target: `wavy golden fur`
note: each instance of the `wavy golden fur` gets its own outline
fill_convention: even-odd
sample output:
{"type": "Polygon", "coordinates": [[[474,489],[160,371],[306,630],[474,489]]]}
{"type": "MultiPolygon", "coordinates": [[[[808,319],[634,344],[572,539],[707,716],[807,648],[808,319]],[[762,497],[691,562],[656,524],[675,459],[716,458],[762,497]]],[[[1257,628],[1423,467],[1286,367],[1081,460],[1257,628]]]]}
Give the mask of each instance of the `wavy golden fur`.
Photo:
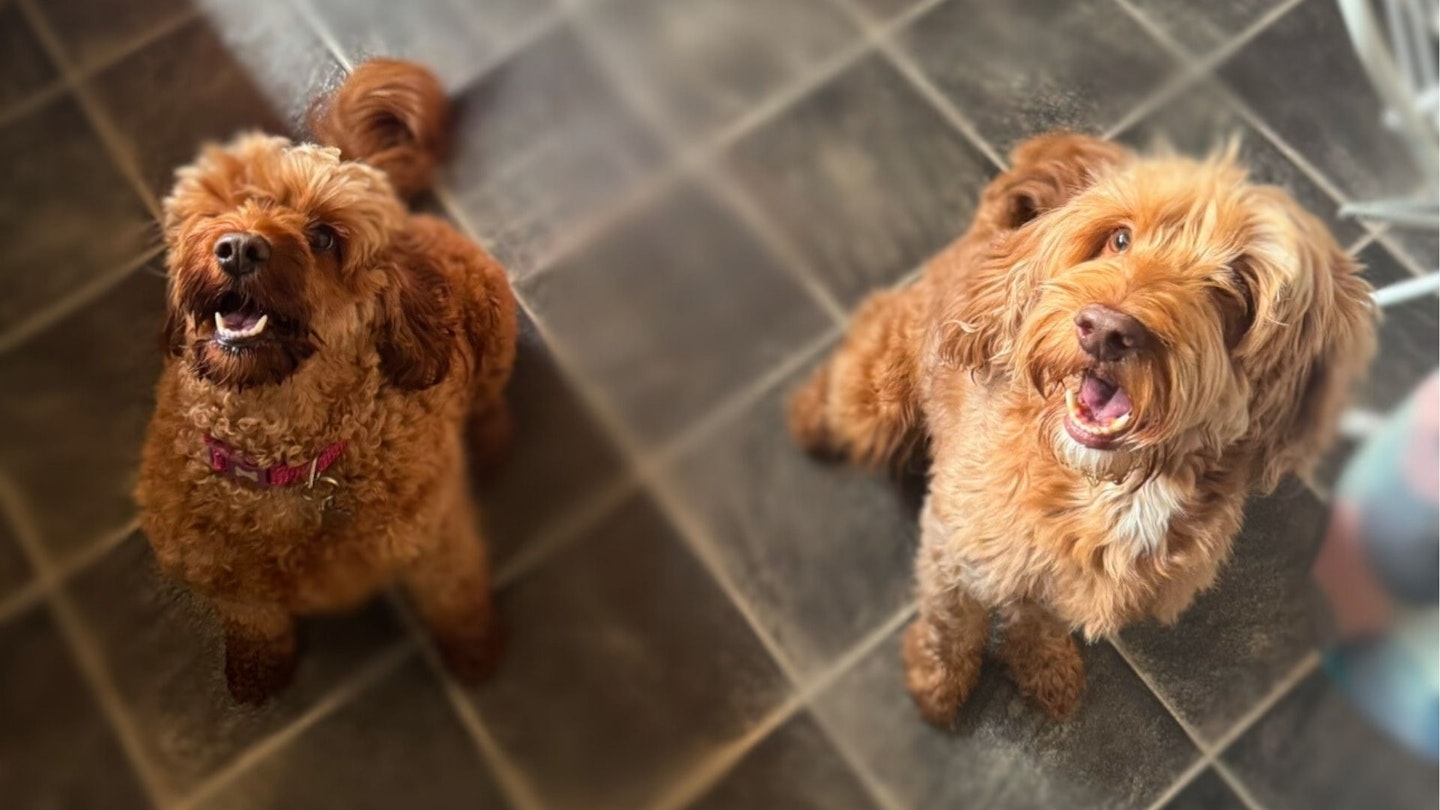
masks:
{"type": "Polygon", "coordinates": [[[907,632],[904,649],[909,690],[927,720],[948,724],[976,681],[992,612],[1000,621],[999,655],[1021,690],[1058,718],[1075,708],[1084,685],[1081,661],[1070,632],[1103,638],[1146,616],[1172,622],[1214,578],[1240,528],[1246,496],[1273,489],[1286,474],[1306,475],[1326,448],[1348,394],[1373,354],[1374,311],[1367,284],[1321,223],[1278,188],[1250,184],[1231,150],[1201,162],[1167,154],[1139,157],[1115,144],[1062,132],[1031,139],[1013,153],[1012,168],[988,185],[970,231],[931,261],[915,285],[877,293],[859,307],[843,345],[790,401],[791,431],[805,448],[882,465],[907,448],[927,444],[932,464],[917,565],[920,616],[907,632]],[[1107,327],[1099,344],[1087,312],[1105,313],[1107,327]]]}
{"type": "Polygon", "coordinates": [[[314,129],[346,150],[251,133],[203,150],[194,164],[178,170],[176,186],[164,202],[169,284],[165,364],[143,453],[137,497],[145,530],[162,568],[213,604],[225,626],[227,683],[236,699],[260,702],[286,683],[296,658],[295,616],[351,608],[398,575],[453,670],[470,679],[489,669],[497,649],[486,561],[466,483],[466,436],[483,464],[494,460],[508,440],[509,418],[502,395],[516,353],[516,305],[503,267],[440,219],[408,214],[394,189],[397,181],[411,194],[428,178],[448,108],[433,76],[415,65],[386,61],[361,65],[319,115],[314,129]],[[214,473],[207,462],[206,436],[224,443],[260,466],[305,464],[339,441],[345,445],[323,494],[302,485],[260,488],[214,473]],[[242,274],[223,242],[239,234],[262,247],[242,274]],[[237,340],[221,327],[255,330],[260,334],[237,340]]]}

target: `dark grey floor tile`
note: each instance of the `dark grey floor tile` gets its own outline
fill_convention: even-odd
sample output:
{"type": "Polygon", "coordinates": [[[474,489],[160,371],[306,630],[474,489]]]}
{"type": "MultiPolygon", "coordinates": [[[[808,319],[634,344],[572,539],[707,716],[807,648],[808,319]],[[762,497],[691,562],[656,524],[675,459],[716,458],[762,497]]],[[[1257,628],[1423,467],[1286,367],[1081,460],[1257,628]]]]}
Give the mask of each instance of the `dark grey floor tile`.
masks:
{"type": "Polygon", "coordinates": [[[747,810],[751,808],[769,810],[869,810],[876,806],[855,774],[839,755],[808,713],[802,713],[791,719],[752,750],[715,786],[691,806],[691,810],[747,810]]]}
{"type": "Polygon", "coordinates": [[[436,72],[449,89],[457,90],[476,77],[489,61],[505,51],[513,38],[553,10],[555,0],[420,0],[402,4],[381,0],[307,0],[353,62],[373,56],[417,59],[436,72]]]}
{"type": "Polygon", "coordinates": [[[119,694],[133,716],[149,756],[172,790],[181,794],[233,758],[240,751],[289,724],[350,673],[401,637],[392,612],[380,602],[352,616],[312,620],[303,623],[302,658],[294,681],[280,697],[259,708],[236,705],[228,694],[223,673],[223,636],[218,621],[187,590],[158,572],[145,539],[137,533],[66,587],[100,647],[119,694]]]}
{"type": "Polygon", "coordinates": [[[1328,509],[1307,489],[1290,479],[1275,495],[1251,499],[1232,559],[1222,568],[1217,586],[1201,595],[1173,628],[1150,623],[1133,626],[1122,634],[1123,645],[1140,671],[1147,675],[1178,714],[1208,740],[1216,740],[1272,690],[1315,646],[1317,639],[1315,590],[1308,572],[1328,520],[1328,509]]]}
{"type": "Polygon", "coordinates": [[[68,98],[63,98],[0,129],[0,219],[0,312],[0,333],[10,329],[92,279],[137,256],[159,236],[144,205],[113,164],[78,107],[68,98]]]}
{"type": "Polygon", "coordinates": [[[1198,3],[1187,0],[1132,0],[1135,7],[1168,34],[1195,55],[1202,56],[1221,47],[1250,26],[1258,23],[1265,14],[1281,4],[1282,0],[1227,0],[1223,2],[1198,3]]]}
{"type": "Polygon", "coordinates": [[[0,721],[0,793],[7,808],[146,808],[150,807],[112,730],[92,697],[47,610],[38,607],[0,628],[0,721]]]}
{"type": "Polygon", "coordinates": [[[1208,768],[1166,805],[1166,810],[1247,810],[1247,806],[1212,768],[1208,768]]]}
{"type": "MultiPolygon", "coordinates": [[[[64,2],[45,2],[35,4],[61,41],[69,59],[78,65],[87,66],[113,57],[130,45],[188,13],[199,4],[194,0],[64,0],[64,2]]],[[[209,7],[221,5],[215,0],[204,0],[209,7]]]]}
{"type": "Polygon", "coordinates": [[[413,655],[401,668],[336,712],[268,756],[228,786],[222,794],[200,806],[206,810],[268,810],[272,808],[332,808],[388,810],[404,807],[438,810],[445,808],[480,808],[495,810],[508,806],[429,669],[413,655]]]}
{"type": "Polygon", "coordinates": [[[32,572],[26,557],[19,545],[9,521],[0,516],[0,602],[30,581],[32,572]]]}
{"type": "Polygon", "coordinates": [[[521,290],[549,332],[630,428],[644,442],[657,445],[673,437],[739,387],[755,379],[823,331],[828,321],[818,306],[739,223],[702,192],[686,184],[669,191],[599,242],[555,267],[521,283],[521,290]]]}
{"type": "Polygon", "coordinates": [[[1167,143],[1185,154],[1202,157],[1217,151],[1232,137],[1240,138],[1239,159],[1254,182],[1280,186],[1325,223],[1342,247],[1348,247],[1365,232],[1352,218],[1338,216],[1340,205],[1267,139],[1244,122],[1213,84],[1201,84],[1185,91],[1170,102],[1118,135],[1117,139],[1133,147],[1148,150],[1167,143]]]}
{"type": "Polygon", "coordinates": [[[1017,694],[994,662],[988,661],[980,682],[959,715],[956,731],[947,734],[922,721],[905,688],[897,633],[817,700],[817,716],[903,806],[920,808],[945,807],[1047,808],[1064,807],[1143,807],[1156,799],[1199,754],[1182,731],[1113,649],[1104,644],[1084,648],[1088,685],[1080,710],[1067,722],[1055,723],[1017,694]]]}
{"type": "Polygon", "coordinates": [[[466,91],[458,101],[455,152],[448,168],[449,180],[469,221],[516,278],[530,273],[564,235],[589,216],[612,204],[659,164],[662,153],[654,138],[633,119],[574,34],[563,27],[500,66],[466,91]]]}
{"type": "Polygon", "coordinates": [[[563,377],[543,340],[527,317],[522,315],[520,342],[514,376],[507,392],[515,425],[515,444],[504,466],[479,488],[485,525],[492,561],[498,569],[539,535],[622,474],[621,457],[591,417],[576,391],[563,377]]]}
{"type": "Polygon", "coordinates": [[[32,96],[42,89],[58,81],[58,74],[50,59],[36,40],[28,23],[14,4],[0,6],[0,112],[32,96]]]}
{"type": "Polygon", "coordinates": [[[861,35],[832,0],[771,0],[760,15],[754,7],[725,0],[609,0],[594,6],[593,20],[602,47],[612,52],[621,72],[669,121],[687,135],[700,136],[728,124],[760,100],[800,78],[861,35]]]}
{"type": "Polygon", "coordinates": [[[937,85],[974,124],[980,133],[1003,153],[1020,140],[1055,128],[1097,133],[1114,124],[1178,70],[1174,62],[1145,31],[1110,0],[1076,0],[1059,4],[1044,0],[1015,0],[998,4],[987,0],[949,0],[910,25],[902,41],[937,85]]]}
{"type": "MultiPolygon", "coordinates": [[[[1378,350],[1356,404],[1385,412],[1402,402],[1423,379],[1440,365],[1440,304],[1432,294],[1384,309],[1379,332],[1378,350]]],[[[1412,277],[1382,245],[1372,244],[1357,257],[1367,267],[1366,274],[1377,287],[1412,277]]]]}
{"type": "Polygon", "coordinates": [[[951,127],[907,81],[879,57],[869,57],[736,145],[726,159],[727,169],[737,175],[750,194],[845,303],[855,303],[867,290],[895,282],[949,242],[965,228],[981,188],[995,169],[984,156],[951,127]]]}
{"type": "Polygon", "coordinates": [[[507,651],[497,674],[473,694],[483,721],[550,808],[624,808],[644,806],[673,781],[725,745],[734,742],[783,699],[788,685],[742,618],[659,513],[647,501],[631,500],[558,558],[502,594],[500,608],[507,622],[507,651]]]}
{"type": "Polygon", "coordinates": [[[213,16],[202,16],[114,65],[92,81],[93,88],[118,130],[126,149],[139,166],[146,184],[160,197],[170,190],[175,169],[192,161],[204,141],[225,141],[241,131],[255,130],[292,135],[302,130],[304,114],[310,103],[338,80],[343,70],[289,4],[269,3],[241,7],[221,6],[213,16]]]}
{"type": "Polygon", "coordinates": [[[1375,807],[1390,810],[1418,810],[1437,806],[1437,782],[1440,778],[1434,763],[1417,758],[1368,723],[1329,682],[1324,672],[1317,672],[1301,683],[1225,752],[1223,760],[1262,806],[1276,810],[1367,810],[1375,807]]]}
{"type": "Polygon", "coordinates": [[[1386,195],[1411,191],[1416,177],[1400,141],[1381,123],[1381,106],[1356,57],[1336,3],[1328,2],[1299,3],[1221,68],[1221,76],[1262,120],[1272,127],[1283,139],[1352,196],[1386,195]]]}
{"type": "Polygon", "coordinates": [[[163,318],[165,287],[158,269],[145,268],[0,359],[0,425],[4,425],[0,449],[0,466],[17,484],[39,529],[44,550],[58,560],[123,527],[133,516],[132,492],[141,439],[153,408],[153,391],[162,365],[158,337],[163,318]]]}
{"type": "Polygon", "coordinates": [[[805,376],[796,375],[684,455],[674,466],[673,480],[706,525],[716,555],[751,608],[797,669],[810,674],[823,668],[907,603],[911,590],[911,563],[918,533],[916,511],[902,499],[899,488],[882,474],[838,465],[821,464],[797,448],[786,432],[784,401],[805,376]]]}

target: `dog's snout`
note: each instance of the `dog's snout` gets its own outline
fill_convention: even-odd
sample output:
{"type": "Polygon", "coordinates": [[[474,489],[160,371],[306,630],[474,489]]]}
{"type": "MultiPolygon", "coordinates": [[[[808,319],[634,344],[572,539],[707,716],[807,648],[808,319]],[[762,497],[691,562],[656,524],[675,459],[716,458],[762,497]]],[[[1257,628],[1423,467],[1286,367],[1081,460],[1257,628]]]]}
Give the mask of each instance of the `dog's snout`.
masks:
{"type": "Polygon", "coordinates": [[[222,271],[237,279],[258,271],[270,258],[270,245],[266,239],[258,234],[236,232],[226,234],[219,239],[214,248],[214,254],[222,271]]]}
{"type": "Polygon", "coordinates": [[[1077,337],[1083,350],[1097,360],[1110,362],[1117,361],[1144,349],[1151,337],[1147,329],[1134,317],[1102,305],[1092,304],[1081,309],[1075,318],[1077,337]]]}

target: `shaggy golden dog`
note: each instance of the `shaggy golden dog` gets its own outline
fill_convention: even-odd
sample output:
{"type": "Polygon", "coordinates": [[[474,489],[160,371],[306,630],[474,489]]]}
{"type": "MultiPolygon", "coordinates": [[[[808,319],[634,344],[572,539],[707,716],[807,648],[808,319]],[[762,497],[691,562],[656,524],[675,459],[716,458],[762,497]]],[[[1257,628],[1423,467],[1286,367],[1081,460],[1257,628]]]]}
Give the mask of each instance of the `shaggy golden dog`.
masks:
{"type": "Polygon", "coordinates": [[[1373,313],[1368,284],[1323,226],[1280,189],[1250,184],[1231,153],[1200,162],[1173,156],[1137,157],[1118,145],[1076,135],[1052,134],[1023,143],[1012,156],[1012,168],[988,185],[970,231],[931,261],[912,286],[877,293],[859,308],[842,346],[791,399],[790,428],[802,446],[876,465],[927,442],[932,465],[917,561],[919,614],[903,639],[907,686],[924,717],[947,726],[976,682],[993,612],[1000,628],[997,653],[1019,690],[1057,718],[1076,708],[1085,682],[1072,630],[1094,640],[1146,616],[1171,623],[1213,579],[1239,529],[1247,495],[1272,489],[1286,474],[1306,474],[1325,449],[1347,394],[1373,353],[1373,313]]]}
{"type": "Polygon", "coordinates": [[[242,702],[261,702],[288,681],[296,659],[296,616],[353,607],[398,575],[452,670],[466,679],[481,676],[498,650],[485,557],[466,483],[465,428],[483,465],[506,446],[510,420],[501,396],[515,356],[516,305],[504,271],[493,259],[438,218],[408,215],[401,198],[422,191],[444,144],[449,108],[438,82],[421,67],[376,60],[359,67],[311,123],[325,147],[252,134],[204,150],[164,202],[168,276],[167,356],[144,449],[137,496],[142,524],[161,566],[211,603],[224,624],[226,681],[233,696],[242,702]]]}

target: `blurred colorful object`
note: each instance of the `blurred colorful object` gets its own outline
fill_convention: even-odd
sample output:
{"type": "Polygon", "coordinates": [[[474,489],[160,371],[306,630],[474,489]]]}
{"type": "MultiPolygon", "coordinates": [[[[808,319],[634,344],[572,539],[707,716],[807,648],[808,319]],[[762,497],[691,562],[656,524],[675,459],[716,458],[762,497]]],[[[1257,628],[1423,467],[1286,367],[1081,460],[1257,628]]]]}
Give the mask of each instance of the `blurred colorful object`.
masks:
{"type": "Polygon", "coordinates": [[[1436,614],[1440,593],[1440,376],[1432,375],[1354,456],[1336,487],[1331,524],[1315,566],[1315,575],[1330,604],[1340,641],[1325,654],[1326,667],[1342,691],[1373,721],[1412,748],[1434,760],[1440,753],[1440,614],[1436,614]]]}

